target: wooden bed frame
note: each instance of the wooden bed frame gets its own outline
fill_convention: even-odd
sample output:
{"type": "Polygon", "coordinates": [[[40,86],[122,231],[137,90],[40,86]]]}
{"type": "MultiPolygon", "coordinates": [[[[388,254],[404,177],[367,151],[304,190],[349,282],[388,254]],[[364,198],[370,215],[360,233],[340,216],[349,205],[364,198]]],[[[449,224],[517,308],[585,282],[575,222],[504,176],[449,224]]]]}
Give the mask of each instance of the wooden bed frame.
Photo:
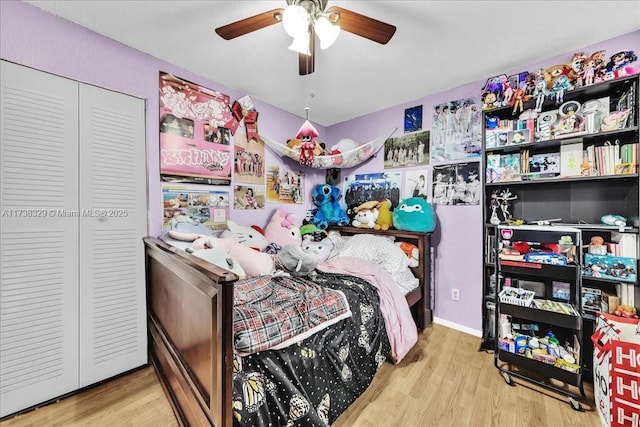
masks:
{"type": "MultiPolygon", "coordinates": [[[[234,283],[239,278],[234,274],[171,246],[156,238],[145,237],[145,247],[150,357],[180,425],[229,427],[233,425],[232,410],[233,376],[232,368],[233,350],[232,324],[233,320],[234,283]]],[[[431,321],[430,292],[430,259],[429,234],[415,233],[392,230],[384,232],[346,227],[334,228],[345,235],[361,233],[370,233],[392,235],[398,240],[406,240],[418,246],[420,253],[420,266],[413,271],[422,286],[406,296],[418,327],[423,330],[431,321]]]]}

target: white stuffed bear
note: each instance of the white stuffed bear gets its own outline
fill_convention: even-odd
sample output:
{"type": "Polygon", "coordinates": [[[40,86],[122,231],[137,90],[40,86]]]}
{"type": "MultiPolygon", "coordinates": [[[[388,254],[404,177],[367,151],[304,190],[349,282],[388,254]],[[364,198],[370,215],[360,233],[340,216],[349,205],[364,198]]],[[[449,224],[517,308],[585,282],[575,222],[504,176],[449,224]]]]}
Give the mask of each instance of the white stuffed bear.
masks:
{"type": "Polygon", "coordinates": [[[378,201],[372,201],[363,203],[359,206],[354,209],[355,214],[352,222],[352,226],[360,228],[375,228],[378,217],[379,212],[377,207],[378,201]]]}

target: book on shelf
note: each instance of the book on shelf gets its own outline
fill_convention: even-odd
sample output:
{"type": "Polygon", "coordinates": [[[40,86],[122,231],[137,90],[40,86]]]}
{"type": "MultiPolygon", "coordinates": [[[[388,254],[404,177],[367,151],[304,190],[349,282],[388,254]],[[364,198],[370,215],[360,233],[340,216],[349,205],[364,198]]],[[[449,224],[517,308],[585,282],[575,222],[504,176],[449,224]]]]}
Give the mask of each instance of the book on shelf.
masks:
{"type": "Polygon", "coordinates": [[[619,304],[624,304],[634,306],[636,306],[635,295],[635,288],[634,284],[628,283],[621,283],[616,284],[616,289],[619,300],[619,304]]]}
{"type": "Polygon", "coordinates": [[[631,174],[638,172],[638,143],[621,145],[617,143],[612,144],[608,142],[600,146],[591,146],[587,147],[586,154],[587,160],[594,166],[597,171],[597,175],[602,176],[614,175],[631,174]]]}
{"type": "Polygon", "coordinates": [[[611,232],[611,238],[612,242],[615,246],[614,249],[616,253],[611,252],[613,255],[630,258],[638,258],[637,249],[637,235],[628,233],[611,232]]]}
{"type": "Polygon", "coordinates": [[[582,142],[577,142],[575,143],[560,145],[560,175],[564,177],[580,176],[582,172],[581,165],[583,161],[583,146],[582,142]]]}

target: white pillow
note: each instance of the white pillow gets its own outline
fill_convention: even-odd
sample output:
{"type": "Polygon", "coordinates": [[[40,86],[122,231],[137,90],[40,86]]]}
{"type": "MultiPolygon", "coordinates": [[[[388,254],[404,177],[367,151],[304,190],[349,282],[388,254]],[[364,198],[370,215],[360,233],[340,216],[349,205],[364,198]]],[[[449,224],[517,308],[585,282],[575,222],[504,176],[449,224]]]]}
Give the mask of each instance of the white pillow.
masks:
{"type": "Polygon", "coordinates": [[[366,234],[357,234],[346,240],[342,246],[338,256],[348,256],[363,259],[380,265],[388,272],[392,274],[407,268],[409,262],[408,258],[401,249],[394,245],[392,241],[385,237],[381,236],[366,234]]]}

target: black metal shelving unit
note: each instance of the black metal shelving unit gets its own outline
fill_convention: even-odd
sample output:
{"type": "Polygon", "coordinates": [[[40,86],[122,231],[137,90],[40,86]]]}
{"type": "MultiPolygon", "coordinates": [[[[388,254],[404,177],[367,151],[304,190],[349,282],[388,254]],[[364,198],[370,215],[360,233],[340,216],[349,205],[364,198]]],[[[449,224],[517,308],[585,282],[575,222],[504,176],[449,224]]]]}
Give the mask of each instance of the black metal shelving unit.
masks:
{"type": "MultiPolygon", "coordinates": [[[[558,265],[500,258],[500,253],[505,241],[552,242],[558,241],[562,236],[570,236],[573,242],[580,242],[581,232],[578,228],[554,226],[519,226],[501,225],[497,227],[499,237],[503,235],[502,230],[509,231],[510,238],[505,240],[497,239],[495,248],[497,255],[495,275],[497,285],[496,290],[497,296],[494,323],[497,342],[506,338],[515,338],[502,336],[500,325],[502,316],[508,316],[511,324],[529,324],[538,326],[539,330],[530,330],[528,338],[542,339],[546,332],[551,332],[580,347],[575,349],[575,354],[570,356],[576,360],[575,372],[555,365],[555,360],[551,364],[531,358],[531,348],[525,351],[514,348],[515,352],[506,351],[498,342],[494,356],[494,363],[508,385],[514,385],[513,377],[533,383],[566,396],[574,409],[581,410],[580,400],[585,398],[582,367],[578,368],[581,364],[583,340],[580,268],[578,264],[558,265]],[[532,281],[542,286],[542,295],[536,295],[536,300],[560,301],[571,305],[573,311],[568,313],[537,308],[533,301],[528,305],[518,305],[504,301],[499,296],[507,282],[532,281]],[[568,301],[553,296],[552,287],[555,282],[561,282],[569,286],[568,301]],[[577,388],[576,392],[555,385],[548,379],[554,379],[577,388]]],[[[578,245],[575,255],[579,260],[580,252],[578,245]]]]}
{"type": "MultiPolygon", "coordinates": [[[[639,76],[630,76],[565,92],[563,103],[571,102],[582,107],[594,100],[606,105],[606,112],[598,113],[596,129],[548,135],[538,131],[538,121],[528,130],[534,137],[521,144],[487,145],[487,128],[483,132],[484,143],[481,164],[483,180],[483,237],[483,299],[482,303],[483,335],[480,349],[494,350],[497,362],[504,356],[506,361],[539,374],[581,387],[581,381],[592,381],[592,346],[589,338],[593,332],[594,314],[581,309],[575,319],[546,318],[561,325],[574,327],[580,332],[582,353],[579,381],[562,371],[557,379],[553,374],[559,368],[540,367],[543,363],[516,355],[510,355],[498,348],[498,319],[500,308],[514,316],[520,315],[540,320],[540,316],[531,309],[512,308],[501,305],[496,295],[507,274],[527,274],[525,268],[501,263],[498,258],[499,246],[499,228],[507,224],[503,217],[498,224],[490,222],[492,193],[507,190],[518,197],[510,203],[510,216],[527,224],[546,219],[556,219],[548,227],[573,227],[579,229],[582,240],[575,243],[581,248],[588,246],[590,238],[595,235],[610,236],[615,232],[636,234],[636,242],[640,242],[639,229],[640,195],[638,167],[626,173],[556,176],[528,174],[509,181],[487,182],[487,170],[488,158],[517,153],[526,153],[531,156],[559,152],[568,144],[581,143],[584,150],[611,144],[622,146],[638,143],[640,136],[638,103],[640,82],[639,76]],[[606,114],[628,108],[629,114],[626,123],[615,129],[602,129],[600,125],[606,114]],[[601,217],[606,214],[618,214],[628,218],[627,226],[623,228],[601,225],[601,217]]],[[[590,288],[615,289],[617,281],[582,275],[584,258],[581,254],[575,261],[576,266],[567,270],[570,276],[576,275],[577,298],[582,299],[580,294],[583,283],[590,288]]],[[[534,120],[561,108],[547,97],[539,112],[534,113],[535,99],[524,103],[524,109],[534,120]]],[[[521,112],[513,113],[513,105],[483,111],[483,119],[490,117],[503,121],[519,119],[521,112]]],[[[635,305],[640,307],[640,287],[637,280],[631,284],[631,292],[635,292],[635,305]]],[[[509,374],[516,378],[531,379],[516,370],[509,374]]],[[[561,270],[550,273],[558,280],[563,274],[561,270]]],[[[640,244],[636,243],[636,253],[640,255],[640,244]]],[[[572,399],[581,397],[581,393],[569,396],[572,399]]],[[[636,254],[636,273],[638,265],[636,254]]]]}

